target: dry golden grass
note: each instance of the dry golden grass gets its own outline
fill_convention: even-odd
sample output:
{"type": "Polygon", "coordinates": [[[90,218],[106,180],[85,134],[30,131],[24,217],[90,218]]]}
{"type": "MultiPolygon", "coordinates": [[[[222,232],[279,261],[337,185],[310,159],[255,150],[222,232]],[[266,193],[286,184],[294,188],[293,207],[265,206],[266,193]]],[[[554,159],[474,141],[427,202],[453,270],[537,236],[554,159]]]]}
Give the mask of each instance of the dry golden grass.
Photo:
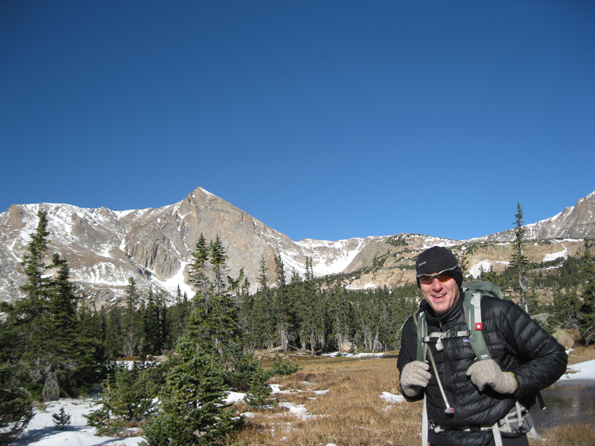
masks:
{"type": "Polygon", "coordinates": [[[591,446],[595,445],[595,428],[587,424],[572,423],[572,424],[563,425],[546,429],[540,433],[544,440],[530,440],[530,446],[541,446],[545,445],[552,446],[591,446]]]}
{"type": "MultiPolygon", "coordinates": [[[[275,409],[252,410],[253,416],[247,419],[247,428],[233,440],[240,444],[276,446],[274,445],[325,445],[332,442],[338,446],[357,445],[419,445],[421,403],[389,403],[381,397],[383,392],[397,393],[398,377],[395,358],[384,359],[318,358],[299,362],[303,369],[295,374],[275,381],[284,389],[295,389],[290,393],[275,394],[280,405],[275,409]],[[305,416],[295,415],[281,405],[285,402],[305,406],[305,416]],[[323,394],[314,392],[328,390],[323,394]]],[[[241,412],[248,412],[248,407],[238,407],[241,412]]]]}
{"type": "MultiPolygon", "coordinates": [[[[243,404],[237,407],[241,413],[249,412],[253,415],[247,419],[246,428],[231,441],[252,446],[302,445],[307,446],[334,444],[338,446],[389,445],[404,446],[420,444],[421,423],[421,403],[389,403],[381,397],[383,391],[398,395],[398,373],[396,367],[396,354],[388,358],[361,359],[353,358],[303,357],[298,359],[301,371],[288,377],[277,378],[272,382],[280,385],[282,390],[289,393],[278,393],[274,395],[279,404],[275,408],[254,410],[243,404]],[[291,403],[296,406],[302,406],[305,411],[302,415],[291,412],[283,403],[291,403]]],[[[532,446],[547,444],[551,446],[595,446],[595,429],[587,424],[570,424],[548,429],[538,433],[546,440],[529,440],[532,446]]],[[[586,361],[595,358],[595,347],[577,347],[568,359],[570,364],[586,361]]]]}
{"type": "Polygon", "coordinates": [[[578,363],[595,359],[595,346],[587,346],[589,347],[581,346],[576,346],[569,354],[568,360],[568,364],[570,365],[578,363]]]}

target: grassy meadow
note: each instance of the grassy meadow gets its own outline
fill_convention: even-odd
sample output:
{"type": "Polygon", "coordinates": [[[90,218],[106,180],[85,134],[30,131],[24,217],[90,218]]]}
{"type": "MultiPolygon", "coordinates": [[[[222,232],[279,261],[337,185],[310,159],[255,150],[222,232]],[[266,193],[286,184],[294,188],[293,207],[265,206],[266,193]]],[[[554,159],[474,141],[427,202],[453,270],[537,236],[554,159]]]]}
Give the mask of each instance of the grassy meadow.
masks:
{"type": "MultiPolygon", "coordinates": [[[[276,407],[254,410],[243,404],[238,405],[239,412],[249,412],[253,415],[247,418],[247,427],[233,441],[240,445],[255,446],[305,445],[370,446],[375,445],[420,446],[422,403],[388,402],[380,396],[385,392],[398,395],[398,379],[396,351],[383,358],[368,358],[296,357],[302,370],[292,375],[275,379],[272,383],[279,384],[282,392],[274,395],[278,403],[276,407]],[[293,412],[283,403],[291,403],[296,407],[304,406],[305,412],[299,415],[293,412]]],[[[591,446],[595,444],[595,428],[586,424],[572,424],[549,429],[539,433],[546,440],[530,440],[531,446],[546,444],[552,446],[591,446]]],[[[578,347],[570,358],[570,364],[595,359],[595,348],[582,348],[578,347]]]]}

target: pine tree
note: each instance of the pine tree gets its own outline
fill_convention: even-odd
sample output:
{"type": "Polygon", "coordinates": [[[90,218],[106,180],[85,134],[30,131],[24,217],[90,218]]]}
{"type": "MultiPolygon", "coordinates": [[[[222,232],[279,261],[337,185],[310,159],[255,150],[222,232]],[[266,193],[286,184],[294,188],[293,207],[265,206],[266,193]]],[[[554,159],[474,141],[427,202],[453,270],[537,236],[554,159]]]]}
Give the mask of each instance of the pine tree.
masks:
{"type": "Polygon", "coordinates": [[[217,296],[222,296],[226,289],[223,277],[225,273],[225,263],[228,258],[222,244],[221,240],[217,234],[215,241],[211,242],[209,246],[210,258],[210,262],[212,266],[212,270],[215,275],[215,288],[217,296]]]}
{"type": "Polygon", "coordinates": [[[527,257],[523,254],[524,238],[526,230],[523,226],[523,212],[519,203],[517,203],[517,211],[514,231],[515,235],[515,239],[513,243],[514,249],[510,265],[510,268],[516,269],[518,273],[520,300],[521,307],[527,312],[529,311],[526,299],[526,291],[528,288],[528,280],[525,274],[527,266],[529,262],[527,257]]]}
{"type": "Polygon", "coordinates": [[[204,297],[206,297],[210,285],[207,273],[207,266],[209,258],[209,251],[203,234],[201,232],[194,251],[192,255],[193,260],[191,264],[189,273],[191,282],[197,287],[199,293],[204,297]]]}
{"type": "Polygon", "coordinates": [[[223,402],[228,390],[225,381],[225,373],[216,356],[207,353],[189,337],[183,336],[177,344],[176,356],[170,357],[171,364],[165,378],[165,383],[159,396],[160,405],[158,414],[150,419],[144,431],[144,437],[149,446],[182,445],[190,446],[222,444],[226,436],[242,426],[244,418],[236,416],[232,406],[223,402]]]}
{"type": "MultiPolygon", "coordinates": [[[[29,324],[37,318],[46,313],[48,309],[51,282],[49,277],[46,273],[50,266],[43,262],[48,250],[48,239],[49,233],[47,229],[48,222],[47,217],[47,213],[39,211],[37,215],[38,217],[38,224],[34,233],[31,234],[31,240],[27,246],[27,252],[22,263],[24,273],[26,277],[26,283],[19,288],[24,292],[25,297],[19,300],[13,305],[8,306],[3,310],[17,320],[19,324],[29,324]]],[[[33,333],[25,333],[26,337],[30,338],[33,333]]],[[[36,328],[33,324],[31,327],[36,328]]]]}
{"type": "Polygon", "coordinates": [[[590,345],[595,343],[595,262],[591,254],[591,243],[589,239],[585,239],[585,247],[583,255],[585,275],[585,284],[583,290],[580,320],[580,330],[586,345],[590,345]]]}
{"type": "Polygon", "coordinates": [[[14,380],[17,373],[17,368],[8,363],[4,363],[0,365],[0,445],[7,445],[12,443],[24,430],[34,416],[33,402],[28,392],[14,380]]]}
{"type": "Polygon", "coordinates": [[[143,316],[143,322],[142,326],[143,330],[142,341],[143,339],[142,356],[146,357],[148,355],[160,355],[161,353],[163,341],[162,334],[163,336],[163,322],[161,319],[161,309],[153,293],[152,289],[150,289],[145,310],[143,316]]]}
{"type": "Polygon", "coordinates": [[[52,416],[53,421],[56,429],[63,430],[65,426],[70,424],[71,420],[71,415],[65,412],[64,407],[62,406],[58,414],[54,413],[52,416]]]}
{"type": "Polygon", "coordinates": [[[505,284],[505,279],[495,271],[494,271],[492,266],[490,265],[489,269],[485,272],[482,267],[479,279],[481,281],[485,281],[494,283],[502,288],[505,284]]]}
{"type": "Polygon", "coordinates": [[[117,307],[109,311],[104,313],[106,329],[104,330],[106,331],[104,343],[104,347],[106,358],[113,361],[119,358],[123,353],[122,317],[122,309],[117,307]]]}
{"type": "Polygon", "coordinates": [[[267,263],[264,257],[265,256],[262,256],[260,262],[259,276],[258,278],[259,290],[266,292],[268,289],[268,275],[267,277],[268,268],[267,263]]]}
{"type": "Polygon", "coordinates": [[[305,265],[306,269],[305,278],[305,282],[310,281],[314,278],[312,262],[312,257],[307,256],[306,259],[306,263],[305,265]]]}
{"type": "Polygon", "coordinates": [[[274,259],[276,268],[275,267],[277,289],[281,289],[284,288],[286,284],[285,272],[284,268],[284,264],[280,255],[281,254],[277,254],[274,259]]]}
{"type": "Polygon", "coordinates": [[[230,296],[224,295],[219,297],[214,296],[208,300],[202,300],[197,303],[196,307],[190,315],[186,324],[186,333],[206,351],[210,353],[216,352],[222,354],[238,342],[239,333],[238,330],[238,311],[230,296]]]}
{"type": "Polygon", "coordinates": [[[351,321],[353,314],[353,309],[350,303],[346,297],[346,291],[343,287],[335,286],[330,290],[330,294],[328,300],[328,310],[332,333],[336,343],[337,348],[341,353],[345,345],[351,341],[350,335],[351,333],[351,321]]]}
{"type": "Polygon", "coordinates": [[[140,300],[134,279],[130,276],[126,290],[126,307],[122,318],[123,352],[125,356],[130,358],[135,356],[139,349],[141,342],[141,334],[142,330],[140,314],[138,308],[140,300]]]}
{"type": "Polygon", "coordinates": [[[53,280],[50,298],[48,305],[49,312],[52,316],[53,322],[53,329],[60,333],[61,336],[72,336],[77,324],[76,311],[78,298],[75,294],[74,287],[69,279],[70,272],[69,271],[68,262],[60,257],[57,253],[53,255],[52,267],[58,269],[57,277],[53,280]]]}
{"type": "Polygon", "coordinates": [[[232,294],[237,294],[241,295],[243,294],[243,290],[241,285],[242,281],[245,277],[245,275],[244,268],[241,268],[238,277],[234,279],[235,278],[228,276],[229,290],[232,294]]]}
{"type": "Polygon", "coordinates": [[[76,309],[78,298],[70,281],[68,263],[56,253],[50,266],[44,260],[48,250],[47,213],[38,212],[39,222],[28,246],[23,265],[27,283],[21,287],[26,296],[14,305],[6,305],[3,309],[7,314],[7,322],[5,326],[13,335],[13,339],[8,342],[8,348],[3,348],[7,358],[22,364],[20,377],[37,398],[52,400],[64,395],[74,395],[81,386],[93,379],[91,369],[97,369],[97,364],[93,364],[89,370],[88,356],[84,351],[78,331],[78,321],[76,317],[76,309]],[[49,274],[51,268],[55,277],[49,274]]]}
{"type": "Polygon", "coordinates": [[[88,425],[95,428],[97,435],[109,435],[118,436],[124,427],[137,426],[146,421],[155,408],[155,399],[158,388],[151,378],[151,368],[162,366],[133,362],[131,369],[124,365],[115,365],[111,373],[103,383],[101,398],[97,404],[102,407],[85,416],[88,425]]]}
{"type": "Polygon", "coordinates": [[[37,214],[38,218],[38,224],[35,231],[31,236],[31,240],[27,247],[27,252],[22,263],[27,280],[25,285],[21,286],[21,290],[25,293],[26,298],[18,301],[17,306],[17,313],[22,313],[23,317],[28,318],[35,317],[45,312],[47,305],[47,289],[49,285],[49,278],[44,274],[49,267],[43,260],[48,250],[48,239],[49,233],[47,229],[48,222],[47,217],[47,213],[39,211],[37,214]]]}
{"type": "Polygon", "coordinates": [[[277,341],[280,345],[283,351],[287,351],[289,345],[294,337],[292,332],[295,313],[294,302],[285,282],[284,264],[280,256],[276,256],[275,259],[277,280],[276,281],[277,287],[273,293],[273,309],[276,328],[275,330],[277,341]]]}

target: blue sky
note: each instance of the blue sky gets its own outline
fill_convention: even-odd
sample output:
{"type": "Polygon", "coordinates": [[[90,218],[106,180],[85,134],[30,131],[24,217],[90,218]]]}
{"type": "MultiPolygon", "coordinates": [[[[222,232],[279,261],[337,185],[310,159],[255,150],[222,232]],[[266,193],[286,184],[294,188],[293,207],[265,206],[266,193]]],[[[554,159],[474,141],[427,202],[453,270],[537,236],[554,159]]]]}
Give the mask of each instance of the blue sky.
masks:
{"type": "Polygon", "coordinates": [[[595,1],[343,1],[73,1],[0,1],[0,212],[15,204],[50,202],[121,210],[164,206],[180,201],[199,185],[295,240],[306,238],[332,240],[413,232],[461,240],[510,229],[520,201],[527,224],[548,218],[595,190],[595,1]]]}

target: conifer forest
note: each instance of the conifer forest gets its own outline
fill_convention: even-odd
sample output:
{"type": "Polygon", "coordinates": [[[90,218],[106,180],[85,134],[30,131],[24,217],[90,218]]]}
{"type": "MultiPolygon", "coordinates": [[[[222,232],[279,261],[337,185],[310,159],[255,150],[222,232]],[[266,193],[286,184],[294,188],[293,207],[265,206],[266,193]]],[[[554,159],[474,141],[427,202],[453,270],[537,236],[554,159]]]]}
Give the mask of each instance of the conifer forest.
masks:
{"type": "MultiPolygon", "coordinates": [[[[25,297],[13,303],[1,302],[0,345],[0,444],[10,444],[26,427],[33,414],[33,402],[80,396],[100,389],[100,408],[88,415],[88,422],[100,434],[117,435],[122,426],[141,426],[147,445],[224,443],[226,435],[242,427],[242,420],[223,399],[229,389],[245,392],[250,405],[265,405],[271,389],[265,383],[273,376],[297,372],[296,364],[277,355],[272,368],[264,369],[255,352],[265,349],[311,355],[353,349],[369,352],[385,352],[399,349],[401,325],[417,308],[420,297],[416,284],[392,289],[349,290],[341,285],[340,277],[313,277],[311,259],[307,260],[305,277],[294,273],[288,276],[280,257],[275,258],[275,271],[267,271],[267,259],[261,260],[256,293],[249,293],[250,285],[242,272],[235,279],[228,275],[225,250],[220,239],[207,240],[201,235],[194,250],[189,276],[196,294],[189,296],[178,291],[174,299],[159,292],[140,291],[130,277],[122,303],[98,308],[86,302],[85,293],[70,281],[68,261],[57,253],[48,259],[49,232],[45,213],[38,213],[38,223],[21,266],[26,282],[21,288],[25,297]],[[123,359],[134,360],[131,366],[122,365],[123,359]],[[269,277],[276,278],[274,285],[269,285],[269,277]]],[[[559,328],[577,331],[586,345],[595,343],[595,266],[591,241],[585,240],[584,255],[542,264],[528,264],[519,256],[503,274],[485,270],[479,279],[496,283],[511,296],[522,296],[530,314],[546,314],[542,325],[552,333],[559,328]],[[545,304],[537,298],[539,289],[553,291],[553,301],[545,304]]]]}

